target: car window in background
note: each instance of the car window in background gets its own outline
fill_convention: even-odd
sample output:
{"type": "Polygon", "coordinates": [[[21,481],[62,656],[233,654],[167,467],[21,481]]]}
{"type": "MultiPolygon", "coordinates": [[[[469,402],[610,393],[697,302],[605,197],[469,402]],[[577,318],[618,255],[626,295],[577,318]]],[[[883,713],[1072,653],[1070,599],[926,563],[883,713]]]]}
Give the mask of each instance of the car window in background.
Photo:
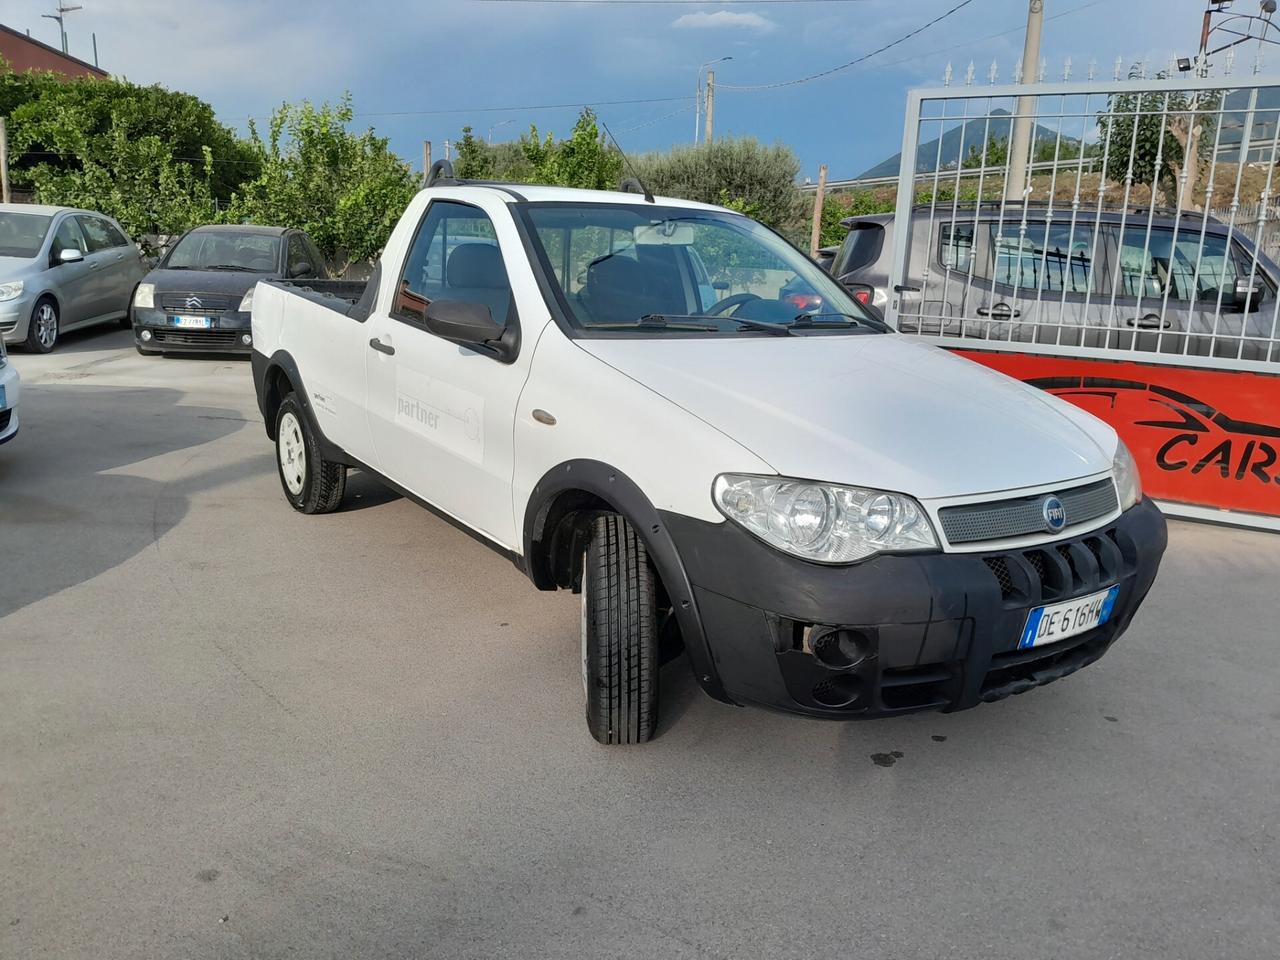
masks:
{"type": "Polygon", "coordinates": [[[939,261],[944,268],[968,273],[972,259],[975,232],[973,224],[943,223],[940,228],[939,261]]]}
{"type": "Polygon", "coordinates": [[[1021,224],[1007,224],[998,233],[996,224],[988,225],[995,258],[994,280],[998,283],[1033,292],[1086,294],[1089,290],[1092,277],[1093,231],[1091,227],[1066,222],[1049,224],[1027,224],[1025,235],[1021,233],[1021,224]]]}
{"type": "Polygon", "coordinates": [[[840,275],[865,267],[873,263],[880,255],[884,237],[884,229],[882,225],[874,223],[854,223],[846,237],[836,258],[835,267],[840,275]]]}
{"type": "Polygon", "coordinates": [[[0,213],[0,256],[27,258],[34,258],[40,251],[52,222],[52,216],[18,213],[0,213]]]}
{"type": "Polygon", "coordinates": [[[125,236],[113,223],[103,220],[99,220],[110,241],[110,245],[114,247],[129,246],[129,241],[125,236]]]}
{"type": "Polygon", "coordinates": [[[60,224],[56,231],[52,249],[54,254],[66,249],[74,249],[83,253],[87,253],[87,246],[83,234],[74,217],[66,217],[60,224]]]}
{"type": "Polygon", "coordinates": [[[325,257],[322,255],[310,238],[305,235],[301,235],[306,249],[308,253],[308,258],[313,267],[313,275],[320,277],[327,276],[327,266],[325,257]]]}
{"type": "Polygon", "coordinates": [[[301,234],[294,233],[289,236],[288,244],[287,267],[291,275],[295,265],[300,264],[309,264],[309,269],[297,276],[313,276],[316,271],[316,266],[309,254],[301,234]]]}
{"type": "Polygon", "coordinates": [[[166,269],[214,270],[219,269],[264,273],[272,273],[277,269],[281,237],[266,234],[228,231],[197,231],[185,235],[172,250],[161,266],[166,269]]]}
{"type": "Polygon", "coordinates": [[[113,245],[111,236],[107,231],[105,222],[95,217],[77,216],[76,218],[86,238],[89,253],[95,253],[109,248],[113,245]]]}

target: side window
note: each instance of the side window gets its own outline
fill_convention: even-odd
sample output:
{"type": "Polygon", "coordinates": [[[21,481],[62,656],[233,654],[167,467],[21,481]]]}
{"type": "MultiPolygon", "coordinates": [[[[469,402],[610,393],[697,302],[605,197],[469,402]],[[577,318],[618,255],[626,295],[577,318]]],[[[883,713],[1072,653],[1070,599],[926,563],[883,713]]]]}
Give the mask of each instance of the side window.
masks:
{"type": "Polygon", "coordinates": [[[312,263],[313,271],[313,276],[319,277],[323,277],[327,276],[327,268],[325,259],[318,249],[308,236],[302,235],[303,243],[307,253],[307,259],[312,263]]]}
{"type": "Polygon", "coordinates": [[[129,241],[117,227],[109,221],[99,220],[107,236],[110,241],[110,245],[114,247],[121,247],[129,245],[129,241]]]}
{"type": "Polygon", "coordinates": [[[401,278],[393,313],[400,319],[422,322],[428,304],[436,299],[477,303],[488,306],[495,321],[505,324],[511,306],[512,294],[492,222],[482,210],[458,202],[437,200],[432,201],[411,246],[401,278]]]}
{"type": "Polygon", "coordinates": [[[289,276],[293,276],[293,270],[296,264],[305,263],[310,264],[310,269],[298,274],[299,277],[310,277],[315,275],[316,269],[316,264],[312,262],[301,234],[294,233],[289,235],[287,254],[286,267],[289,276]]]}
{"type": "Polygon", "coordinates": [[[1033,292],[1085,294],[1090,291],[1093,278],[1094,233],[1091,226],[1068,222],[1028,223],[1025,235],[1021,235],[1021,222],[989,225],[994,262],[994,282],[1033,292]]]}
{"type": "Polygon", "coordinates": [[[78,216],[76,218],[86,237],[88,246],[88,252],[93,253],[113,247],[112,237],[107,230],[108,224],[96,217],[78,216]]]}
{"type": "MultiPolygon", "coordinates": [[[[972,261],[975,230],[973,224],[951,223],[942,223],[940,232],[938,259],[943,268],[968,273],[972,261]]],[[[845,240],[846,245],[854,242],[854,235],[851,231],[850,237],[845,240]]],[[[845,272],[852,268],[842,266],[840,271],[845,272]]]]}
{"type": "Polygon", "coordinates": [[[83,253],[87,252],[87,246],[83,234],[74,217],[66,217],[58,227],[51,250],[55,256],[60,250],[75,249],[83,253]]]}
{"type": "MultiPolygon", "coordinates": [[[[834,269],[839,276],[868,266],[875,262],[880,255],[884,239],[884,226],[874,223],[854,223],[841,246],[834,269]]],[[[942,250],[945,251],[949,244],[953,246],[961,239],[948,232],[943,235],[942,250]]],[[[958,229],[967,229],[969,233],[969,241],[965,251],[972,249],[972,226],[964,227],[956,225],[958,229]]],[[[948,231],[952,224],[943,224],[943,230],[948,231]]]]}

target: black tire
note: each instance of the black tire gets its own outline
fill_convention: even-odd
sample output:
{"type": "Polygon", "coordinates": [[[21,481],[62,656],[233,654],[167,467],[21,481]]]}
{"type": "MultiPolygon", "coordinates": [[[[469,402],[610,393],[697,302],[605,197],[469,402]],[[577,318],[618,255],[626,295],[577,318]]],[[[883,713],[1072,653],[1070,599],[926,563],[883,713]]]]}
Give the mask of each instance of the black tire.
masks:
{"type": "Polygon", "coordinates": [[[55,348],[60,331],[60,316],[57,303],[51,297],[46,296],[40,298],[33,307],[29,323],[25,346],[27,350],[33,353],[47,354],[55,348]],[[52,327],[47,326],[51,321],[52,327]]]}
{"type": "Polygon", "coordinates": [[[323,459],[308,419],[295,395],[291,393],[281,402],[276,419],[276,443],[278,471],[285,497],[296,510],[308,515],[330,513],[339,507],[345,491],[346,466],[323,459]]]}
{"type": "Polygon", "coordinates": [[[603,515],[595,519],[587,550],[582,582],[584,679],[586,690],[586,718],[591,735],[602,744],[631,744],[647,742],[654,735],[658,713],[659,650],[654,576],[643,544],[631,524],[619,515],[603,515]]]}

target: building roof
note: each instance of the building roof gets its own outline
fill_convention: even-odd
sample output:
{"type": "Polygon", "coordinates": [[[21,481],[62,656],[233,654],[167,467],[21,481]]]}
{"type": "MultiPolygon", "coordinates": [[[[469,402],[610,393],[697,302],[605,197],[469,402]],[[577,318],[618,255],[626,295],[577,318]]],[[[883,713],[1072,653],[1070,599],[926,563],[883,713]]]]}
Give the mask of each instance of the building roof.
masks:
{"type": "Polygon", "coordinates": [[[107,78],[109,74],[95,65],[64,53],[60,49],[35,39],[27,34],[0,23],[0,54],[14,72],[20,73],[34,70],[49,71],[68,77],[92,77],[107,78]]]}

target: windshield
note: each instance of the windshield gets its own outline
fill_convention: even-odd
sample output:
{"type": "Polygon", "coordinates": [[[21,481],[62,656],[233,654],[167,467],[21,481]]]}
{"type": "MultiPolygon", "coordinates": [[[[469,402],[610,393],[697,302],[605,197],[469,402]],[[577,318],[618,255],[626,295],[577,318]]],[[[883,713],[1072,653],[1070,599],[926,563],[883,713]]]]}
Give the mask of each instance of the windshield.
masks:
{"type": "Polygon", "coordinates": [[[279,261],[280,237],[267,234],[218,230],[214,231],[195,231],[184,236],[172,250],[162,266],[167,269],[217,270],[222,269],[261,273],[271,273],[277,270],[279,261]]]}
{"type": "Polygon", "coordinates": [[[0,213],[0,256],[18,257],[28,259],[33,258],[39,254],[52,221],[52,216],[21,213],[0,213]]]}
{"type": "Polygon", "coordinates": [[[656,330],[669,334],[752,333],[880,332],[886,330],[825,273],[776,234],[748,218],[729,213],[635,204],[528,204],[522,207],[543,264],[574,324],[585,331],[656,330]]]}

